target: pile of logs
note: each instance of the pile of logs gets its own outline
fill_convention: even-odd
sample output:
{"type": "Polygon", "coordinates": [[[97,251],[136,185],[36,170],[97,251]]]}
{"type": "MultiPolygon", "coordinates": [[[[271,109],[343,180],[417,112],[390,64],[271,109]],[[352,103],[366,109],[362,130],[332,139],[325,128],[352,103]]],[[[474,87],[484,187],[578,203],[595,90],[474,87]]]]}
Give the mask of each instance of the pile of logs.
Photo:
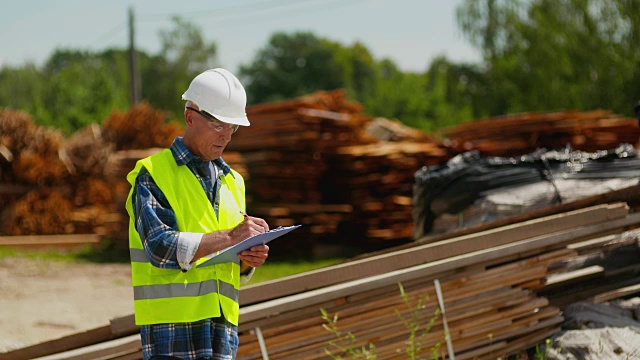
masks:
{"type": "MultiPolygon", "coordinates": [[[[415,355],[428,356],[434,347],[440,356],[454,353],[457,359],[496,359],[520,353],[558,333],[564,320],[562,314],[567,298],[552,290],[562,288],[572,295],[571,302],[598,298],[608,300],[639,293],[640,277],[631,269],[640,261],[639,234],[640,216],[625,203],[615,202],[584,207],[583,200],[546,210],[555,214],[539,217],[540,213],[505,221],[483,224],[484,230],[463,234],[451,234],[434,241],[427,239],[369,254],[332,266],[242,288],[238,359],[325,359],[325,348],[344,357],[329,343],[333,341],[356,349],[374,344],[377,359],[407,359],[405,351],[413,322],[421,326],[416,339],[422,342],[422,348],[415,355]],[[594,287],[589,292],[575,291],[594,279],[593,264],[576,265],[586,256],[595,259],[598,249],[607,252],[635,245],[635,251],[617,264],[603,267],[611,272],[606,285],[594,287]],[[324,327],[329,322],[321,317],[321,309],[337,321],[332,322],[342,334],[351,333],[353,341],[346,337],[338,338],[324,327]]],[[[133,315],[112,320],[111,324],[81,333],[1,354],[0,359],[24,359],[37,357],[75,359],[142,359],[139,329],[133,323],[133,315]]],[[[616,198],[624,196],[625,192],[617,192],[616,198]]],[[[591,202],[603,201],[594,197],[591,202]]]]}
{"type": "MultiPolygon", "coordinates": [[[[342,90],[324,91],[280,102],[254,105],[246,108],[252,126],[240,128],[222,157],[246,178],[248,209],[253,215],[263,217],[273,226],[302,224],[296,239],[282,239],[280,247],[299,250],[299,255],[317,256],[336,244],[342,256],[351,246],[355,252],[374,250],[414,240],[413,195],[416,172],[423,167],[443,164],[454,156],[470,149],[481,150],[484,155],[501,156],[521,155],[541,147],[562,148],[568,145],[586,152],[612,148],[623,142],[636,144],[640,135],[635,119],[626,119],[606,111],[578,112],[531,113],[500,117],[466,124],[443,131],[444,140],[403,125],[398,121],[364,115],[361,104],[348,100],[342,90]]],[[[67,139],[59,132],[34,125],[28,114],[10,109],[0,109],[0,201],[7,205],[2,209],[0,234],[12,235],[99,233],[126,244],[127,217],[123,205],[129,190],[125,177],[138,159],[152,154],[169,145],[174,137],[182,133],[181,121],[167,122],[165,114],[142,104],[125,113],[115,112],[100,125],[94,124],[76,132],[67,139]]]]}
{"type": "Polygon", "coordinates": [[[59,131],[35,125],[33,119],[26,113],[9,109],[0,109],[0,201],[3,205],[0,216],[2,220],[0,232],[4,235],[91,234],[106,235],[115,240],[126,241],[127,219],[123,204],[130,188],[124,177],[141,155],[147,155],[150,151],[136,152],[133,159],[122,154],[139,149],[166,147],[181,131],[177,123],[165,123],[165,115],[143,103],[126,113],[114,112],[101,126],[93,124],[79,130],[67,138],[59,131]]]}
{"type": "MultiPolygon", "coordinates": [[[[342,90],[321,92],[282,102],[250,106],[247,110],[252,126],[243,128],[236,134],[222,157],[246,179],[248,209],[256,216],[265,217],[272,226],[303,224],[294,245],[285,242],[281,245],[291,255],[317,255],[330,248],[329,243],[359,246],[380,240],[411,240],[411,197],[414,172],[423,165],[439,163],[450,155],[437,141],[423,132],[406,127],[399,122],[363,115],[361,104],[347,100],[342,90]],[[290,249],[298,249],[300,254],[292,254],[290,249]],[[321,240],[329,246],[318,245],[321,240]]],[[[93,124],[76,132],[66,139],[58,132],[34,125],[28,114],[7,109],[0,116],[2,165],[0,196],[8,206],[3,210],[1,234],[8,235],[99,233],[126,244],[127,217],[123,205],[129,190],[125,177],[139,159],[150,155],[169,145],[174,137],[181,134],[180,122],[167,122],[165,114],[142,104],[125,113],[115,112],[100,125],[93,124]]]]}
{"type": "Polygon", "coordinates": [[[623,117],[604,110],[581,112],[574,110],[543,113],[525,113],[501,116],[473,122],[442,130],[442,135],[447,138],[447,144],[458,152],[462,152],[473,149],[481,151],[484,155],[493,156],[516,156],[534,151],[539,148],[560,149],[569,146],[574,149],[590,152],[614,148],[623,143],[637,145],[640,135],[640,128],[636,119],[623,117]]]}
{"type": "Polygon", "coordinates": [[[262,216],[275,225],[303,224],[293,244],[288,244],[286,239],[274,245],[289,249],[305,249],[304,255],[316,255],[332,243],[340,243],[369,249],[385,242],[410,240],[412,235],[411,203],[413,175],[422,165],[440,163],[451,155],[437,140],[422,132],[383,118],[372,118],[363,114],[361,105],[347,100],[342,90],[328,92],[322,92],[282,102],[249,106],[247,112],[252,126],[240,130],[228,146],[228,150],[242,152],[250,180],[247,185],[248,197],[252,200],[250,209],[256,216],[262,216]],[[296,210],[290,211],[267,210],[271,207],[296,210]],[[299,238],[306,239],[303,245],[299,238]]]}

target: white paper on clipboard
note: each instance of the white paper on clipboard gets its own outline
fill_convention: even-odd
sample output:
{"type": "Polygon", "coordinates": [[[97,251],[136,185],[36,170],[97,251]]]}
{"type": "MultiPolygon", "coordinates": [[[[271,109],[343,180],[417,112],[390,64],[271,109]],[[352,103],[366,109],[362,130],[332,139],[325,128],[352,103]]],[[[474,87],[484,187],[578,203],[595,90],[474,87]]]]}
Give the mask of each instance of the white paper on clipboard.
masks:
{"type": "Polygon", "coordinates": [[[228,262],[239,262],[237,255],[239,253],[254,246],[267,244],[269,242],[301,226],[302,225],[293,225],[295,226],[281,227],[271,230],[267,232],[255,235],[235,245],[220,251],[219,253],[208,260],[198,265],[197,268],[228,262]]]}

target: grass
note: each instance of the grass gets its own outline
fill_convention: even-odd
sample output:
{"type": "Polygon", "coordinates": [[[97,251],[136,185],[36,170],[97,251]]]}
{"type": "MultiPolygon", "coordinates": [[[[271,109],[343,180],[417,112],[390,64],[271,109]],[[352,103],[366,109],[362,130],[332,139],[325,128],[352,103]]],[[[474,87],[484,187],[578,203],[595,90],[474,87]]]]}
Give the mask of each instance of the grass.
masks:
{"type": "Polygon", "coordinates": [[[329,258],[327,259],[310,260],[300,261],[267,261],[263,266],[256,270],[251,280],[245,285],[249,285],[280,278],[332,265],[344,260],[337,258],[329,258]]]}
{"type": "MultiPolygon", "coordinates": [[[[72,262],[103,263],[116,263],[129,264],[129,258],[128,249],[122,249],[108,243],[106,243],[99,248],[88,247],[78,250],[42,249],[17,249],[0,247],[0,259],[15,257],[34,259],[50,260],[72,262]]],[[[264,265],[255,272],[251,280],[245,285],[249,285],[280,278],[336,264],[344,259],[338,258],[325,258],[327,259],[285,261],[281,260],[275,261],[268,260],[264,265]]]]}
{"type": "Polygon", "coordinates": [[[129,263],[129,249],[119,247],[109,241],[105,241],[98,245],[88,245],[81,247],[68,248],[56,247],[33,248],[5,247],[0,247],[0,259],[10,257],[16,257],[32,259],[53,260],[75,262],[104,263],[129,263]]]}

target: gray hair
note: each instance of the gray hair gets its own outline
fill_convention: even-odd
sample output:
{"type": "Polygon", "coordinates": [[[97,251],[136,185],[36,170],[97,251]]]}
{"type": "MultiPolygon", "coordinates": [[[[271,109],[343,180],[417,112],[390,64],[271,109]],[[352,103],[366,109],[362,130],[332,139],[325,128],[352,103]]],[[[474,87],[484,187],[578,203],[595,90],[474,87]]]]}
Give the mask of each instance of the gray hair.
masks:
{"type": "Polygon", "coordinates": [[[187,100],[185,106],[185,112],[186,112],[188,107],[192,107],[196,109],[200,110],[199,106],[197,104],[190,100],[187,100]]]}

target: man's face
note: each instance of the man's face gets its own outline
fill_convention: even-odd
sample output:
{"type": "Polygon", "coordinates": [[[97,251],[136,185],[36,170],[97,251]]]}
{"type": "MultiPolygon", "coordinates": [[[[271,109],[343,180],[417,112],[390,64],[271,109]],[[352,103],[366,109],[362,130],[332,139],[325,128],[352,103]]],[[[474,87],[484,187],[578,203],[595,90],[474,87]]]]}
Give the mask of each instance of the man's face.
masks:
{"type": "Polygon", "coordinates": [[[213,160],[219,158],[222,154],[226,146],[229,142],[237,126],[225,123],[218,120],[193,108],[187,108],[188,115],[190,122],[188,125],[188,132],[190,140],[190,150],[196,155],[205,161],[213,160]]]}

